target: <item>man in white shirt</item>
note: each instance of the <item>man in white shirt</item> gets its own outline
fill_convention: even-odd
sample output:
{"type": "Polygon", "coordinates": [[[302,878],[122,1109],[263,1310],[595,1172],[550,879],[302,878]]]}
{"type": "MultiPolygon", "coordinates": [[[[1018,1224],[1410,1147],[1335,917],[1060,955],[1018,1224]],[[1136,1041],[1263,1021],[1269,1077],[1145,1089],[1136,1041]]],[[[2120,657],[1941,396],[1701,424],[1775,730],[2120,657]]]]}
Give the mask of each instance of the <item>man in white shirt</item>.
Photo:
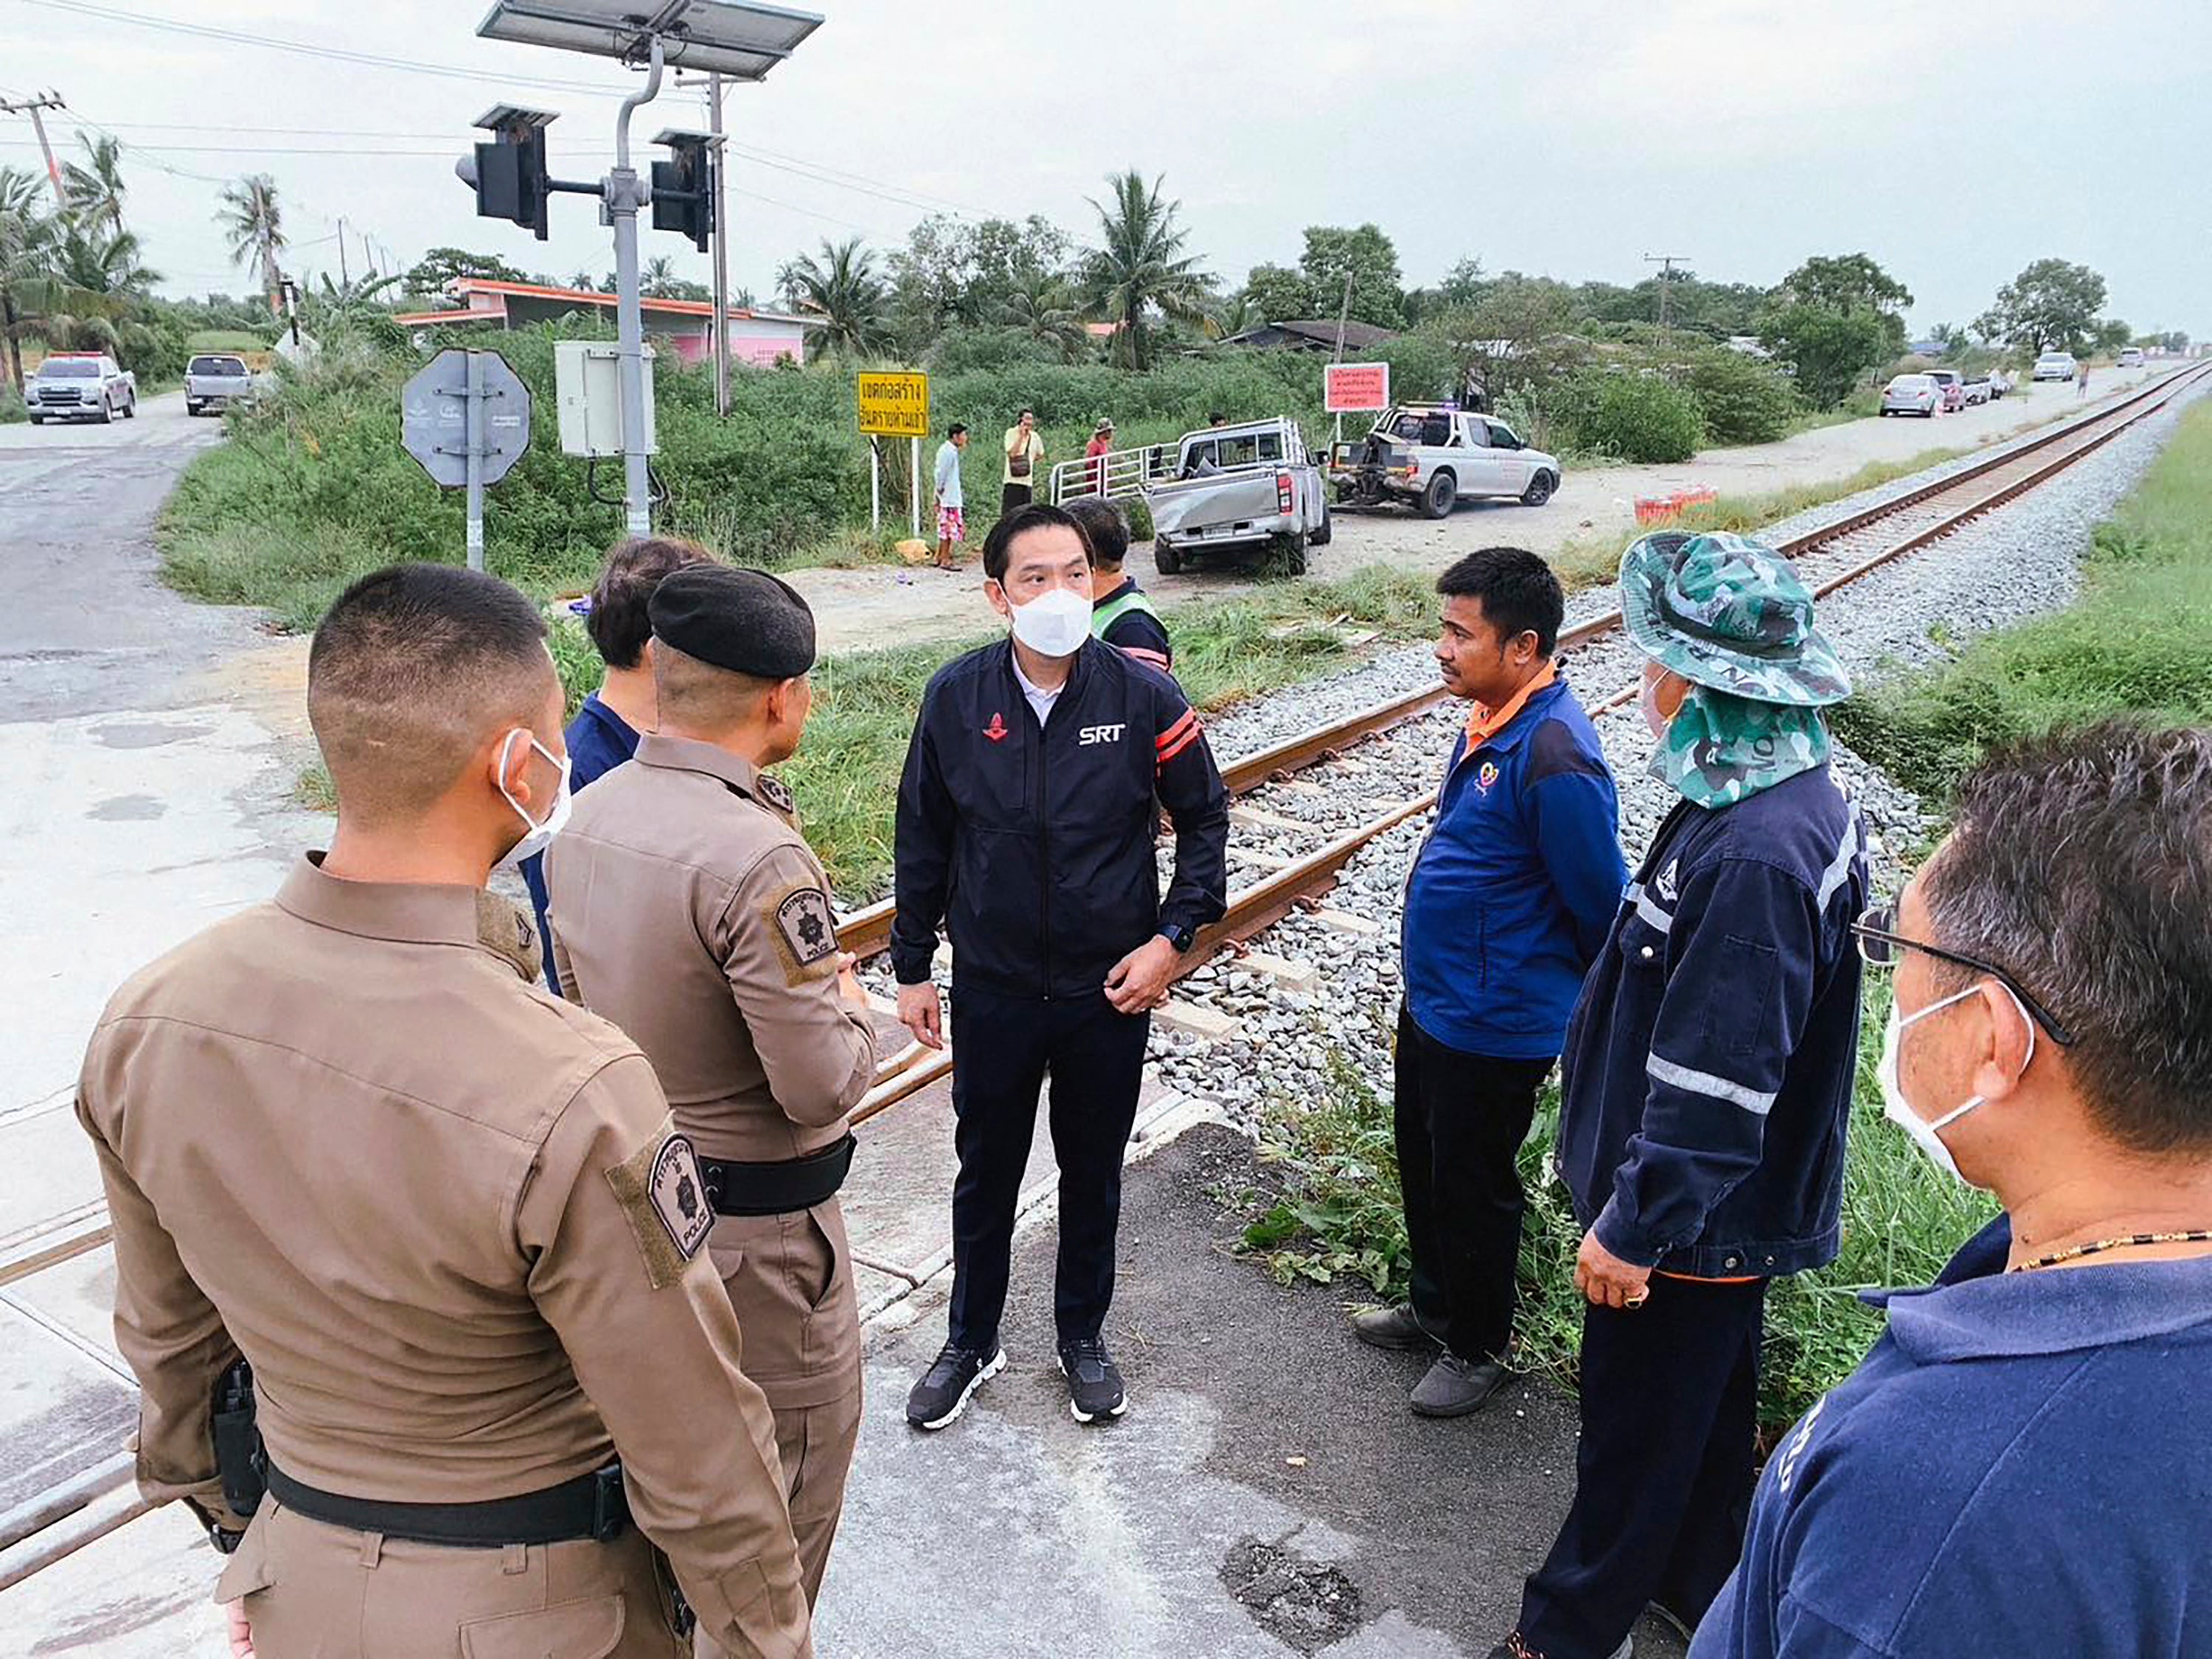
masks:
{"type": "Polygon", "coordinates": [[[949,570],[957,568],[953,548],[964,542],[964,500],[960,467],[961,453],[968,443],[968,429],[964,422],[951,423],[934,459],[934,485],[939,540],[935,560],[936,568],[949,570]]]}

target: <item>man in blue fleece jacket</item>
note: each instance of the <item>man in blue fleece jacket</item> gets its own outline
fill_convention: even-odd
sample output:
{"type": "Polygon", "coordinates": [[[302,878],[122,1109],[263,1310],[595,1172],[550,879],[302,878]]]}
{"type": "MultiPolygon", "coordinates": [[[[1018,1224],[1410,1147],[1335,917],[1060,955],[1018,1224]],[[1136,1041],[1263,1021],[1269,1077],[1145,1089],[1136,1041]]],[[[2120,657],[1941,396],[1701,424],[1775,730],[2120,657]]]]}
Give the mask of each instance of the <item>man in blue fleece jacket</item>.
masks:
{"type": "Polygon", "coordinates": [[[1895,997],[1881,1067],[1886,1113],[1942,1170],[1996,1194],[2006,1213],[1964,1247],[1929,1288],[1869,1297],[1888,1310],[1889,1327],[1856,1374],[1815,1406],[1775,1450],[1756,1493],[1742,1563],[1697,1632],[1691,1659],[1912,1659],[1929,1655],[2045,1655],[2087,1659],[2212,1654],[2212,732],[2110,726],[2039,739],[1990,759],[1961,787],[1954,831],[1907,888],[1895,912],[1872,911],[1856,929],[1869,962],[1892,969],[1895,997]]]}
{"type": "Polygon", "coordinates": [[[1443,1350],[1411,1395],[1412,1409],[1426,1417],[1455,1417],[1478,1409],[1506,1379],[1524,1196],[1516,1158],[1533,1119],[1537,1091],[1554,1064],[1583,974],[1603,943],[1625,882],[1615,788],[1595,730],[1553,661],[1565,596],[1545,561],[1523,549],[1491,546],[1461,558],[1437,584],[1443,602],[1436,658],[1446,689],[1472,705],[1441,783],[1436,818],[1415,859],[1405,899],[1401,943],[1405,988],[1396,1039],[1395,1133],[1412,1259],[1411,1304],[1357,1315],[1354,1334],[1378,1347],[1443,1350]]]}

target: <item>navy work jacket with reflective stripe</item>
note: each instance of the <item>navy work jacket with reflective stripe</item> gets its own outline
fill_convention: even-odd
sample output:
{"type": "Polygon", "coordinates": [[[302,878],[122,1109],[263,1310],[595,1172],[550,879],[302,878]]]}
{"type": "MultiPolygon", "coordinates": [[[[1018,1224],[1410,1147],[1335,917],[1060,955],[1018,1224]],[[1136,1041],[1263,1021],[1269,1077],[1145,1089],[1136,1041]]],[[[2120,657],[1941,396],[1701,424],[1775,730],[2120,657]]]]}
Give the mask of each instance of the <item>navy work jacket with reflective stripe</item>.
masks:
{"type": "Polygon", "coordinates": [[[1856,1069],[1861,964],[1849,927],[1868,902],[1865,835],[1855,810],[1823,765],[1722,809],[1678,803],[1625,894],[1608,941],[1586,980],[1566,1035],[1557,1160],[1580,1219],[1610,1252],[1632,1263],[1693,1277],[1772,1276],[1824,1265],[1837,1255],[1846,1127],[1856,1069]]]}

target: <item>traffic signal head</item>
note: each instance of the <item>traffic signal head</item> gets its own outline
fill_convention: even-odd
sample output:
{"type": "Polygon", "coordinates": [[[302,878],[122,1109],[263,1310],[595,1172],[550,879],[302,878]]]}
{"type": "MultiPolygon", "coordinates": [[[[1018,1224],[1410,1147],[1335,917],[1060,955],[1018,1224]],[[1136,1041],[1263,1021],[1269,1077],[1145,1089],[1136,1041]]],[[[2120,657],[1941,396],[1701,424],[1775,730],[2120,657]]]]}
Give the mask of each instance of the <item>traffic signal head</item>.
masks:
{"type": "Polygon", "coordinates": [[[669,149],[671,160],[653,162],[651,168],[652,222],[656,229],[672,229],[687,235],[702,252],[708,250],[714,229],[713,169],[716,141],[708,135],[671,130],[657,135],[654,142],[669,149]]]}
{"type": "Polygon", "coordinates": [[[472,162],[465,158],[457,171],[474,188],[479,216],[505,219],[533,231],[538,240],[545,240],[549,234],[545,129],[556,117],[548,112],[500,105],[475,124],[495,133],[492,141],[476,144],[472,162]]]}

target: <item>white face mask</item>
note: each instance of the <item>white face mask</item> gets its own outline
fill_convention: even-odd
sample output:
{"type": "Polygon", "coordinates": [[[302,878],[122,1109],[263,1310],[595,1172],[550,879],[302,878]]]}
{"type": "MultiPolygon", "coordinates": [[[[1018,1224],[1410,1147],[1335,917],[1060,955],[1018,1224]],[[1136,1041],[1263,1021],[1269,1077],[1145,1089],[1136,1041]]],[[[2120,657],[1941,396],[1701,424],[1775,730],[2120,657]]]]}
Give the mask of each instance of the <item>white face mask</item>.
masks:
{"type": "Polygon", "coordinates": [[[1661,710],[1657,698],[1660,681],[1648,677],[1642,683],[1639,696],[1639,708],[1645,724],[1654,738],[1663,738],[1670,720],[1661,710]]]}
{"type": "Polygon", "coordinates": [[[570,783],[570,763],[568,756],[554,756],[526,730],[518,728],[509,732],[502,746],[500,769],[501,794],[526,826],[526,833],[500,862],[513,866],[543,853],[568,820],[573,804],[570,783]],[[505,776],[517,736],[525,738],[537,752],[558,768],[559,778],[554,800],[543,820],[535,820],[507,788],[505,776]]]}
{"type": "MultiPolygon", "coordinates": [[[[1943,1008],[1978,993],[1978,984],[1935,1002],[1904,1018],[1893,1000],[1876,1073],[1883,1097],[1883,1115],[1904,1131],[1929,1159],[1962,1183],[1966,1180],[1938,1132],[1984,1103],[1978,1094],[1931,1121],[1921,1116],[1904,1097],[1899,1077],[1900,1036],[1905,1029],[1943,1008]]],[[[2027,1062],[2033,1060],[2036,1037],[2035,1024],[2008,987],[2002,987],[2019,1009],[2030,1034],[2027,1062]]]]}
{"type": "Polygon", "coordinates": [[[1024,604],[1011,605],[1012,630],[1015,638],[1045,657],[1058,659],[1073,654],[1090,636],[1093,608],[1091,600],[1071,589],[1063,587],[1053,589],[1024,604]]]}

